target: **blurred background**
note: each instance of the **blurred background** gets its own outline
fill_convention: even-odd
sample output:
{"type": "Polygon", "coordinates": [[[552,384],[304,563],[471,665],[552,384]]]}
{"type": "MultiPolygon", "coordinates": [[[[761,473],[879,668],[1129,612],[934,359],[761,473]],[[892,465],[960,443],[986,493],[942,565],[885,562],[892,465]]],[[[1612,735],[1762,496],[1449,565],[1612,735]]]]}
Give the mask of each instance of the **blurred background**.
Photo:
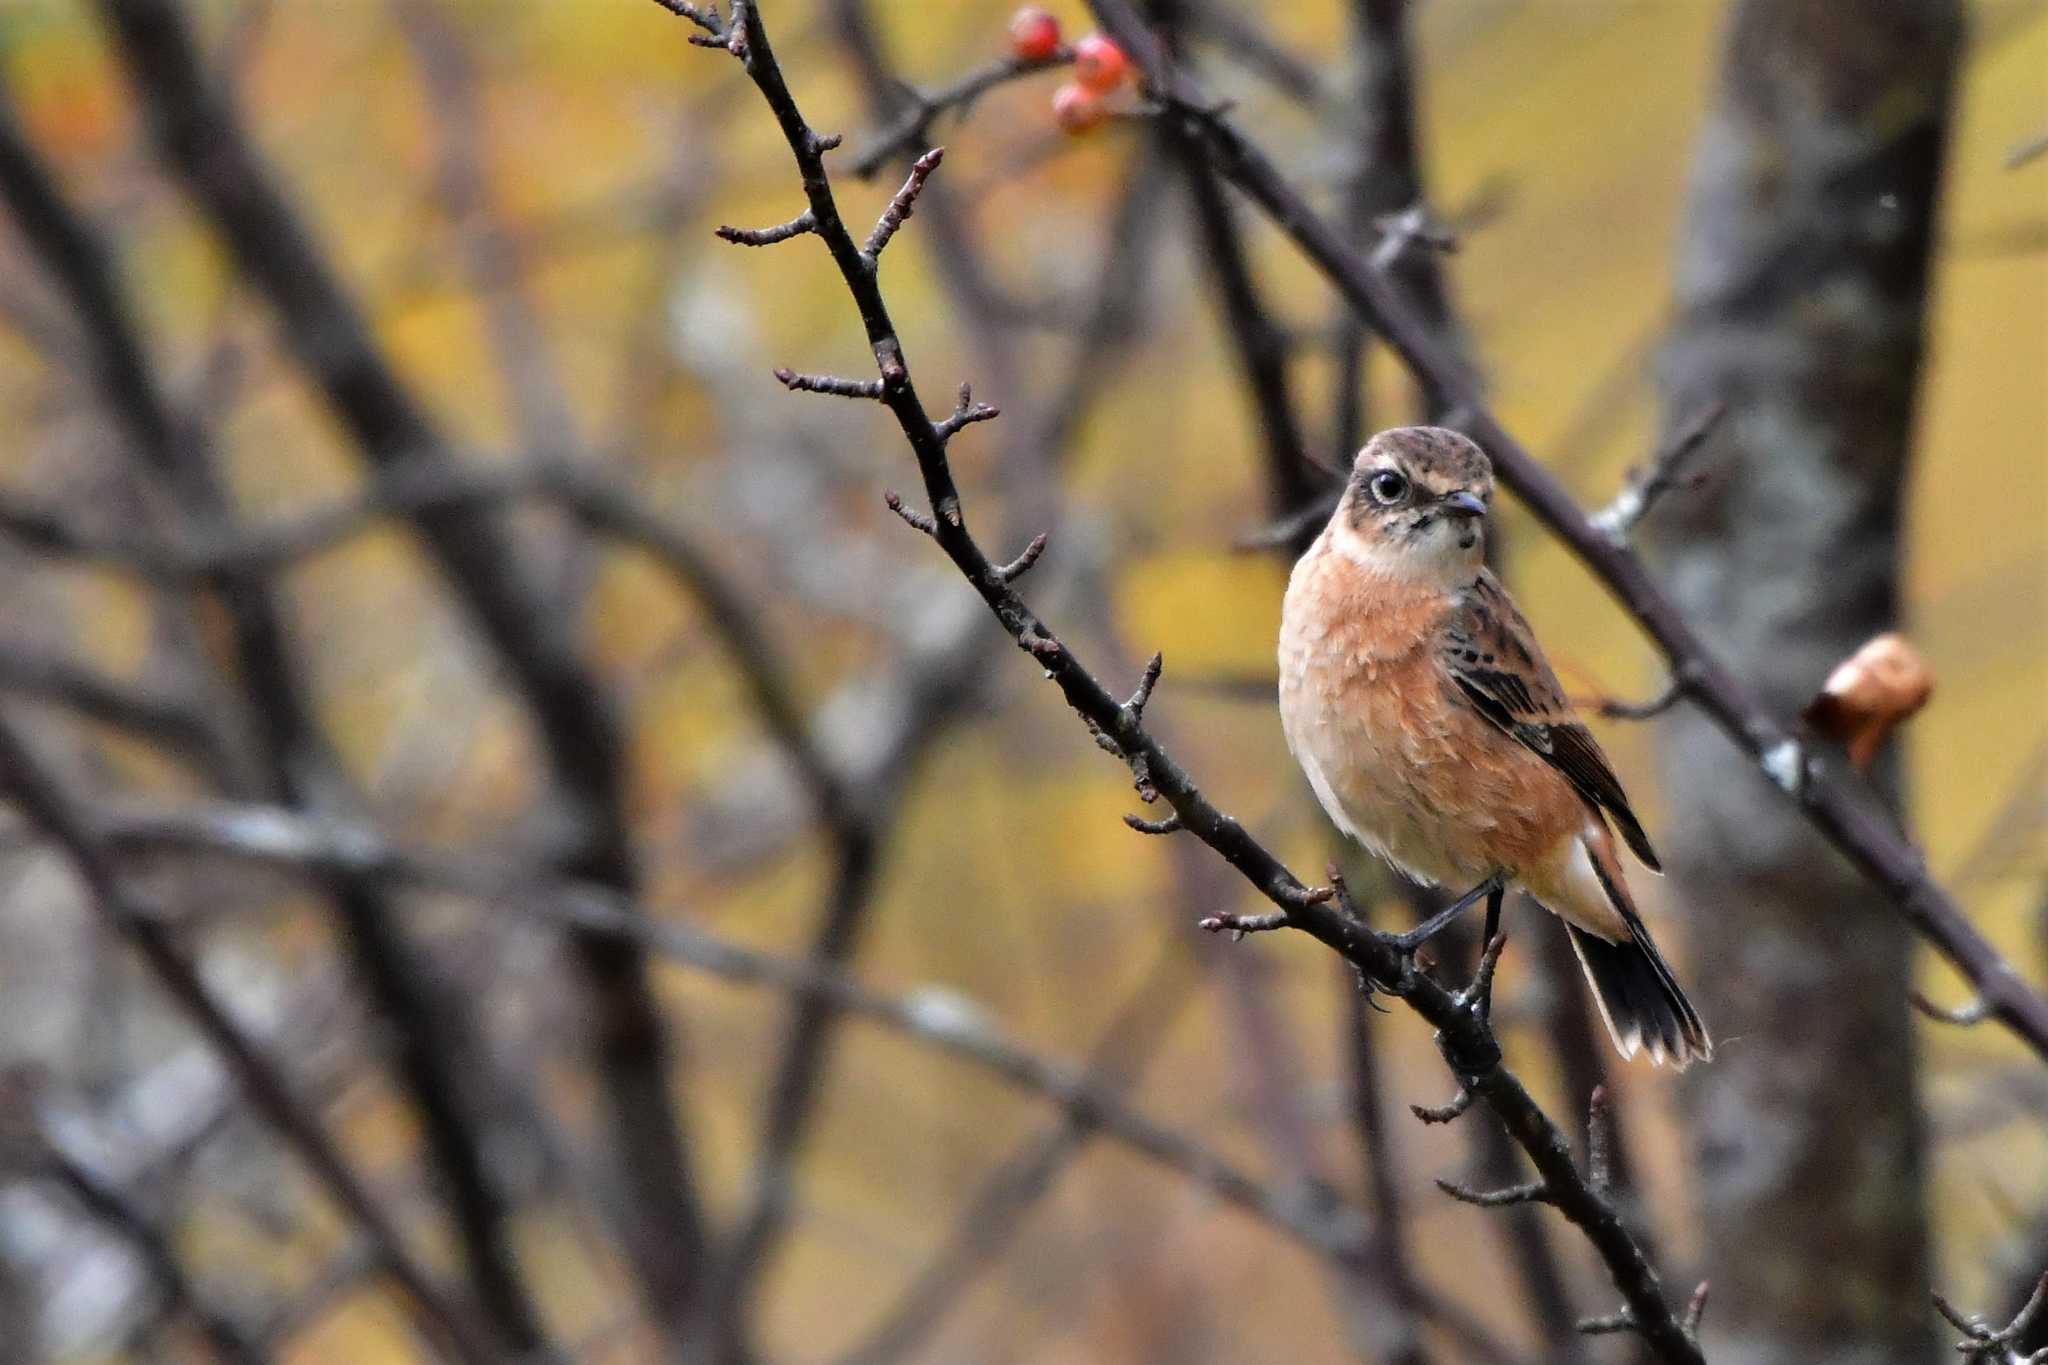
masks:
{"type": "MultiPolygon", "coordinates": [[[[648,0],[0,1],[0,710],[118,874],[130,919],[111,919],[39,816],[0,819],[0,1360],[428,1361],[444,1354],[388,1250],[487,1322],[485,1358],[1010,1361],[1628,1360],[1640,1346],[1570,1330],[1615,1297],[1581,1237],[1548,1210],[1468,1208],[1430,1183],[1520,1179],[1490,1114],[1425,1127],[1406,1108],[1447,1100],[1452,1082],[1415,1015],[1361,1011],[1349,971],[1305,936],[1226,942],[1194,924],[1258,897],[1200,843],[1131,832],[1131,788],[935,550],[882,507],[917,474],[879,407],[784,393],[772,368],[867,374],[858,316],[816,240],[742,251],[712,229],[783,221],[802,206],[788,148],[741,70],[648,0]],[[983,1039],[1080,1075],[1258,1184],[1278,1219],[952,1051],[919,1031],[983,1039]],[[190,962],[282,1089],[262,1098],[170,994],[143,938],[190,962]],[[641,954],[560,921],[568,881],[675,936],[641,954]],[[368,1227],[278,1117],[309,1119],[391,1226],[368,1227]],[[895,1004],[842,1016],[776,972],[806,959],[895,1004]],[[1362,1264],[1330,1258],[1287,1229],[1354,1218],[1377,1230],[1362,1264]],[[439,863],[400,876],[362,860],[382,842],[439,863]]],[[[1743,163],[1732,129],[1786,107],[1892,144],[1894,115],[1948,146],[1938,199],[1924,193],[1931,266],[1879,262],[1897,326],[1835,402],[1897,420],[1787,493],[1740,395],[1652,542],[1738,666],[1789,713],[1859,639],[1896,617],[1938,679],[1887,772],[1934,873],[2031,982],[2048,961],[2048,158],[2014,154],[2048,132],[2048,5],[1980,0],[1901,38],[1879,5],[1498,0],[1247,6],[1191,1],[1155,13],[1245,130],[1364,243],[1419,197],[1460,233],[1456,254],[1403,260],[1482,373],[1501,418],[1590,507],[1607,502],[1671,426],[1717,296],[1701,257],[1748,240],[1714,218],[1721,173],[1770,198],[1804,153],[1743,163]],[[1845,637],[1778,669],[1743,607],[1778,620],[1840,614],[1845,637]],[[1795,549],[1745,547],[1731,508],[1768,487],[1795,549]],[[1813,109],[1755,93],[1815,69],[1813,109]],[[1886,584],[1839,606],[1834,575],[1886,584]]],[[[864,226],[928,141],[948,154],[881,275],[928,402],[964,380],[1005,415],[952,443],[970,515],[992,553],[1051,532],[1025,595],[1107,680],[1167,660],[1149,718],[1211,797],[1308,877],[1339,855],[1392,924],[1409,898],[1336,839],[1284,749],[1270,691],[1287,552],[1246,547],[1378,428],[1423,418],[1429,402],[1284,240],[1138,113],[1071,137],[1053,123],[1054,70],[1005,81],[913,136],[915,99],[1009,54],[1011,5],[969,0],[762,0],[785,73],[812,123],[847,135],[832,172],[850,220],[864,226]]],[[[1675,875],[1638,893],[1718,1035],[1721,1059],[1678,1080],[1613,1058],[1552,922],[1516,905],[1495,1011],[1512,1063],[1570,1132],[1602,1080],[1614,1101],[1624,1193],[1679,1301],[1707,1276],[1712,1360],[1941,1359],[1928,1289],[2003,1321],[2048,1261],[2048,1072],[2008,1034],[1911,1017],[1903,991],[1831,978],[1827,945],[1894,943],[1894,970],[1946,1005],[1968,991],[1854,878],[1804,896],[1791,810],[1761,797],[1723,854],[1684,788],[1686,723],[1593,722],[1675,875]],[[1801,966],[1770,982],[1696,933],[1776,897],[1801,966]],[[1890,1158],[1805,1131],[1833,1087],[1887,1109],[1890,1158]],[[1733,1177],[1728,1143],[1835,1154],[1733,1177]],[[1742,1278],[1817,1227],[1831,1251],[1742,1278]],[[1744,883],[1713,869],[1783,855],[1744,883]]],[[[1656,652],[1569,554],[1503,498],[1501,567],[1575,697],[1643,701],[1663,682],[1656,652]]],[[[1792,271],[1743,326],[1825,314],[1855,263],[1792,271]]],[[[1082,3],[1050,6],[1069,39],[1093,27],[1082,3]]]]}

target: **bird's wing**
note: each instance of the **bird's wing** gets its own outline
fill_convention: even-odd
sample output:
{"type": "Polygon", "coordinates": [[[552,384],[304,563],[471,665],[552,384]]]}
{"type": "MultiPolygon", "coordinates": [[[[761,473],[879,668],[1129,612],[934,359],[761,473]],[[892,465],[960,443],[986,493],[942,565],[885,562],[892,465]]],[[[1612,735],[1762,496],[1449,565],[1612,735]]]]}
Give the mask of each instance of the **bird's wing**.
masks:
{"type": "Polygon", "coordinates": [[[1591,733],[1579,722],[1518,608],[1491,571],[1484,571],[1473,587],[1463,594],[1445,626],[1439,645],[1444,666],[1462,693],[1487,720],[1553,765],[1592,806],[1608,813],[1637,857],[1651,870],[1662,870],[1647,835],[1631,810],[1625,790],[1591,733]]]}

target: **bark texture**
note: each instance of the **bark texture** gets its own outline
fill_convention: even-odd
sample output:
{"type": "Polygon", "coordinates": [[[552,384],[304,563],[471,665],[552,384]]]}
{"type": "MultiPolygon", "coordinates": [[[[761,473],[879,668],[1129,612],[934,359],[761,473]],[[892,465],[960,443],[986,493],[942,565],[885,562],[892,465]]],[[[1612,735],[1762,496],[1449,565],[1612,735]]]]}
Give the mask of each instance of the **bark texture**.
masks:
{"type": "MultiPolygon", "coordinates": [[[[1712,483],[1662,509],[1658,546],[1673,594],[1708,638],[1785,715],[1797,712],[1840,658],[1898,619],[1901,522],[1943,148],[1962,37],[1961,6],[1953,0],[1741,0],[1733,8],[1714,108],[1701,138],[1678,274],[1679,320],[1663,360],[1667,413],[1674,423],[1716,399],[1729,407],[1721,433],[1702,459],[1712,483]]],[[[1798,1360],[1813,1365],[1933,1361],[1922,1127],[1909,1009],[1909,932],[1706,720],[1687,712],[1671,720],[1665,750],[1672,804],[1665,835],[1675,890],[1691,909],[1694,979],[1721,1047],[1716,1062],[1691,1073],[1687,1090],[1712,1291],[1704,1346],[1719,1365],[1798,1360]]],[[[1884,756],[1878,775],[1896,797],[1896,756],[1884,756]]]]}

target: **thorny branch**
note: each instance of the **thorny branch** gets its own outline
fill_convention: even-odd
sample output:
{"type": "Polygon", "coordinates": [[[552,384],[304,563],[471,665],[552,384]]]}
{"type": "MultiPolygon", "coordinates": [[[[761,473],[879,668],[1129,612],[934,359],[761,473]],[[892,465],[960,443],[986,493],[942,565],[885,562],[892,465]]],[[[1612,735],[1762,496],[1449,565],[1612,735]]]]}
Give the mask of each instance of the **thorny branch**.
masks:
{"type": "MultiPolygon", "coordinates": [[[[775,117],[795,160],[816,227],[856,304],[881,380],[877,399],[889,409],[914,454],[933,514],[927,530],[1014,639],[1042,668],[1104,745],[1128,763],[1141,792],[1166,800],[1185,828],[1213,847],[1278,907],[1283,924],[1308,932],[1352,961],[1375,988],[1402,999],[1438,1029],[1438,1045],[1461,1085],[1486,1101],[1530,1157],[1551,1201],[1585,1232],[1609,1270],[1640,1331],[1665,1359],[1698,1365],[1699,1349],[1663,1296],[1658,1276],[1615,1208],[1579,1171],[1562,1133],[1502,1062],[1499,1045],[1468,994],[1452,991],[1427,973],[1391,937],[1371,931],[1341,893],[1305,886],[1234,820],[1213,806],[1143,724],[1139,707],[1118,701],[1014,592],[971,534],[947,458],[944,438],[922,404],[877,279],[839,212],[823,157],[830,144],[805,121],[778,65],[756,5],[743,5],[714,32],[737,54],[775,117]]],[[[1245,927],[1225,916],[1218,927],[1245,927]]]]}
{"type": "Polygon", "coordinates": [[[1992,1015],[2048,1059],[2048,999],[2026,982],[1931,875],[1923,857],[1865,781],[1815,750],[1763,704],[1711,651],[1630,546],[1616,543],[1491,412],[1475,377],[1389,274],[1366,259],[1313,209],[1270,160],[1166,55],[1127,0],[1088,0],[1103,27],[1130,55],[1165,114],[1196,140],[1215,169],[1269,215],[1427,387],[1441,393],[1457,424],[1487,450],[1499,476],[1604,584],[1664,653],[1689,700],[1701,707],[1848,859],[1883,889],[1911,924],[1972,982],[1992,1015]]]}

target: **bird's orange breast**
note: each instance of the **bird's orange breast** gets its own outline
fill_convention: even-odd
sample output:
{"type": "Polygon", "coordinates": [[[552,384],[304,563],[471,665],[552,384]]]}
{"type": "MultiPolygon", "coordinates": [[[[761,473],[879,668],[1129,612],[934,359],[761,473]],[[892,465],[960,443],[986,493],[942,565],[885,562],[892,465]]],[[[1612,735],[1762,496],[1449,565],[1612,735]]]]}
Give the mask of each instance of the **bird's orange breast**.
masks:
{"type": "Polygon", "coordinates": [[[1287,591],[1279,646],[1280,710],[1287,739],[1326,810],[1339,826],[1416,878],[1450,885],[1469,886],[1496,871],[1535,873],[1583,828],[1588,813],[1566,781],[1538,756],[1502,733],[1465,702],[1438,658],[1437,637],[1453,604],[1442,590],[1373,573],[1331,547],[1327,535],[1297,565],[1287,591]]]}

